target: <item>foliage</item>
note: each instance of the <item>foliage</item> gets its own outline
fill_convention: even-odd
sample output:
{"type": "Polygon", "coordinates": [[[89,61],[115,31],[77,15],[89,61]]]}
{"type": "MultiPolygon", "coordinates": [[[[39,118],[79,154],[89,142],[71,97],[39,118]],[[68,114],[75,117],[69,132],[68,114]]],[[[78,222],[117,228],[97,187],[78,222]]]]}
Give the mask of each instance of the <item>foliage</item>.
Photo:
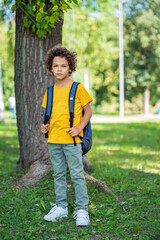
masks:
{"type": "MultiPolygon", "coordinates": [[[[59,16],[64,17],[63,34],[63,44],[67,47],[76,49],[78,56],[78,66],[77,75],[72,77],[83,83],[84,73],[84,69],[88,69],[91,94],[95,100],[93,104],[95,108],[94,111],[98,109],[102,112],[101,106],[108,105],[114,102],[117,106],[119,93],[118,80],[119,69],[118,65],[119,61],[118,50],[118,19],[117,15],[118,11],[117,1],[109,0],[84,0],[78,1],[66,0],[64,1],[52,0],[45,1],[48,7],[44,4],[44,0],[23,1],[19,0],[15,2],[11,0],[5,0],[6,5],[0,6],[0,21],[4,20],[7,21],[13,18],[14,14],[11,15],[9,9],[15,10],[19,4],[21,11],[25,11],[24,16],[24,23],[26,27],[30,27],[40,37],[45,37],[49,32],[59,18],[59,16]],[[65,15],[62,16],[62,8],[65,15]]],[[[160,39],[159,1],[146,0],[146,1],[131,0],[123,2],[124,10],[124,35],[125,91],[125,99],[133,103],[137,99],[143,95],[144,89],[147,85],[150,89],[151,95],[151,104],[154,105],[160,98],[159,70],[160,52],[159,43],[160,39]]],[[[4,90],[5,104],[7,108],[8,102],[8,96],[13,95],[14,83],[13,83],[14,35],[13,20],[10,30],[13,34],[3,33],[3,37],[5,36],[6,41],[0,41],[0,56],[2,63],[2,77],[4,90]]],[[[5,27],[2,26],[0,31],[3,32],[5,27]]]]}
{"type": "Polygon", "coordinates": [[[52,29],[55,28],[55,22],[59,20],[59,18],[63,18],[63,11],[67,11],[67,10],[72,8],[72,4],[78,4],[78,0],[47,0],[49,1],[43,0],[34,0],[30,1],[16,0],[15,1],[9,0],[4,0],[4,5],[6,6],[10,6],[11,4],[11,8],[12,12],[14,12],[18,9],[19,9],[24,13],[23,22],[25,27],[27,28],[31,28],[33,32],[35,32],[38,36],[39,37],[45,37],[48,33],[50,34],[52,29]]]}
{"type": "Polygon", "coordinates": [[[9,102],[8,104],[8,99],[10,96],[14,96],[14,54],[15,38],[15,34],[14,21],[12,21],[12,22],[4,24],[1,25],[0,32],[0,55],[2,74],[2,81],[4,98],[5,108],[8,108],[9,102]]]}
{"type": "Polygon", "coordinates": [[[160,72],[159,68],[160,56],[160,49],[159,45],[160,39],[160,31],[159,27],[160,23],[160,19],[159,17],[160,11],[159,7],[160,1],[148,0],[144,1],[135,0],[126,2],[125,7],[124,31],[125,45],[125,63],[126,85],[126,98],[130,100],[132,99],[132,97],[144,92],[144,88],[147,86],[151,89],[151,103],[155,104],[160,97],[160,91],[159,78],[160,72]]]}
{"type": "MultiPolygon", "coordinates": [[[[63,36],[63,42],[65,46],[74,48],[78,52],[79,68],[82,69],[88,68],[89,72],[90,80],[90,84],[94,91],[96,100],[96,105],[100,105],[104,101],[110,101],[112,95],[118,95],[117,86],[117,78],[118,72],[116,71],[117,67],[117,61],[115,62],[118,58],[118,51],[117,42],[118,38],[117,31],[117,20],[115,17],[115,6],[112,1],[104,1],[101,0],[97,1],[84,1],[81,7],[75,7],[70,11],[64,15],[63,36]]],[[[77,75],[80,75],[79,71],[77,75]]],[[[81,82],[82,77],[80,77],[81,82]]]]}
{"type": "MultiPolygon", "coordinates": [[[[88,227],[77,228],[72,217],[75,206],[74,189],[71,183],[69,174],[67,174],[68,184],[72,186],[68,190],[69,218],[60,222],[47,222],[43,220],[43,216],[49,211],[55,198],[53,187],[53,183],[52,172],[49,174],[33,187],[29,187],[19,190],[13,186],[13,182],[19,178],[21,174],[1,174],[1,193],[0,197],[1,219],[1,238],[9,240],[12,239],[53,239],[57,240],[70,239],[102,239],[147,240],[159,238],[159,227],[160,227],[158,215],[159,203],[159,185],[160,181],[158,163],[159,165],[159,132],[160,128],[159,123],[151,122],[146,123],[93,124],[94,145],[88,155],[94,166],[94,171],[91,175],[101,180],[106,182],[108,186],[114,190],[114,193],[121,197],[120,201],[118,202],[110,196],[88,183],[88,191],[90,200],[89,211],[91,222],[88,227]]],[[[8,133],[8,140],[10,140],[10,134],[16,134],[15,126],[11,129],[10,127],[11,123],[1,124],[1,131],[9,127],[8,133]]],[[[12,154],[10,144],[6,140],[6,145],[1,154],[5,155],[6,149],[8,153],[8,162],[11,162],[12,154]]],[[[7,162],[2,160],[4,167],[7,162]]],[[[8,165],[4,170],[6,173],[8,165]]]]}

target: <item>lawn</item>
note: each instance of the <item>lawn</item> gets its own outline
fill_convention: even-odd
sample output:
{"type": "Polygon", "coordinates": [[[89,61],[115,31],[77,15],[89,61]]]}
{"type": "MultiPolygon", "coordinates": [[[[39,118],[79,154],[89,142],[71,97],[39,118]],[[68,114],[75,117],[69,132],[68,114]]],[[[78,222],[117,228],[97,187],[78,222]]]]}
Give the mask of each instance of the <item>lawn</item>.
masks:
{"type": "MultiPolygon", "coordinates": [[[[119,201],[88,183],[88,192],[90,200],[89,211],[91,222],[88,227],[75,227],[75,221],[72,217],[75,206],[74,201],[74,191],[73,186],[68,189],[69,217],[61,222],[47,222],[43,220],[43,216],[48,212],[55,201],[55,196],[53,188],[53,180],[51,172],[37,184],[33,188],[27,187],[17,191],[12,184],[19,175],[11,172],[15,167],[19,155],[18,140],[16,130],[16,124],[13,120],[5,123],[0,123],[0,178],[1,182],[0,207],[0,239],[11,240],[28,239],[57,240],[70,239],[74,240],[103,239],[107,240],[111,239],[160,240],[160,224],[159,220],[160,196],[160,123],[156,122],[139,123],[93,124],[93,149],[88,153],[88,157],[94,166],[94,171],[89,173],[94,177],[106,183],[120,199],[119,201]]],[[[69,173],[67,175],[69,184],[71,184],[69,173]]]]}

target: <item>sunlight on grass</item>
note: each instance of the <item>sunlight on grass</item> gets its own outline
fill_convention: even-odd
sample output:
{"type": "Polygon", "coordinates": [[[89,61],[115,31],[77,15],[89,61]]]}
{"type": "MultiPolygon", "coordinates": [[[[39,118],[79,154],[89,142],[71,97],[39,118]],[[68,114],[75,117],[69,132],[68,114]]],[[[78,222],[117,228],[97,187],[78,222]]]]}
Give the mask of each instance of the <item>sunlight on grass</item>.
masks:
{"type": "Polygon", "coordinates": [[[93,162],[106,164],[113,165],[120,167],[124,169],[136,169],[140,171],[154,173],[160,173],[160,169],[157,165],[160,158],[160,154],[159,147],[160,139],[158,133],[160,127],[158,123],[154,123],[137,123],[115,124],[92,124],[93,132],[93,147],[92,151],[89,156],[94,159],[93,162]],[[99,156],[98,159],[95,156],[96,153],[99,156]]]}
{"type": "MultiPolygon", "coordinates": [[[[86,228],[75,228],[75,221],[72,216],[75,209],[74,187],[67,172],[67,177],[68,183],[71,187],[68,192],[68,201],[69,217],[62,221],[54,222],[44,222],[43,216],[50,210],[52,204],[55,200],[54,186],[52,172],[49,173],[33,186],[17,190],[12,184],[20,175],[10,172],[15,168],[19,155],[17,132],[16,124],[10,121],[0,125],[0,179],[1,183],[0,188],[0,198],[1,224],[0,235],[2,239],[33,239],[37,240],[46,239],[81,239],[85,240],[92,239],[122,239],[126,240],[133,239],[142,240],[159,239],[159,189],[159,183],[160,161],[159,148],[160,144],[159,137],[160,127],[158,123],[142,123],[104,124],[93,124],[93,146],[91,150],[88,154],[89,161],[93,162],[94,170],[89,174],[99,180],[105,182],[120,199],[119,201],[109,194],[97,188],[98,187],[88,182],[87,181],[89,200],[90,198],[89,211],[91,222],[86,228]]],[[[19,174],[23,175],[25,172],[19,174]]]]}
{"type": "Polygon", "coordinates": [[[0,136],[4,137],[2,136],[4,136],[4,131],[5,133],[5,137],[11,137],[15,136],[15,133],[14,132],[10,132],[10,129],[4,129],[3,132],[0,132],[0,136]]]}

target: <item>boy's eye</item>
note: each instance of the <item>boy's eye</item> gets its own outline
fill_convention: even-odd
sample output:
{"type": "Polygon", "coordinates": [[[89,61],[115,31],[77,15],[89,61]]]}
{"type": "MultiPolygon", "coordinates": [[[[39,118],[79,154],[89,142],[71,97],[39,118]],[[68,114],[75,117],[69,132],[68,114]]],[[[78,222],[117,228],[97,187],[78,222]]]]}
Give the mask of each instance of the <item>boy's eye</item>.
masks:
{"type": "MultiPolygon", "coordinates": [[[[58,67],[58,65],[53,65],[53,67],[58,67]]],[[[62,67],[67,67],[67,65],[62,65],[62,67]]]]}

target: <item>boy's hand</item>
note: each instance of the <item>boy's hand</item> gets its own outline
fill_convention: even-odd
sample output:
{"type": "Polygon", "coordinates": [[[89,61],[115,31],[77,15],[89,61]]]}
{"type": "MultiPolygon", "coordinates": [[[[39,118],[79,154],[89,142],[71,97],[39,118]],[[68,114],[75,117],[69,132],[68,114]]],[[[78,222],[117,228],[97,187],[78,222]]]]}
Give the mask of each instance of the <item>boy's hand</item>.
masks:
{"type": "Polygon", "coordinates": [[[81,131],[78,127],[76,128],[71,127],[73,128],[69,128],[66,132],[70,134],[71,137],[75,137],[75,136],[79,135],[79,134],[81,131]]]}
{"type": "Polygon", "coordinates": [[[50,125],[48,122],[46,125],[42,124],[41,127],[41,132],[43,133],[47,133],[49,131],[50,125]]]}
{"type": "Polygon", "coordinates": [[[74,137],[80,134],[81,130],[82,131],[89,121],[92,115],[92,111],[89,103],[88,103],[83,107],[84,113],[84,115],[81,122],[78,126],[79,127],[74,128],[74,127],[68,129],[66,132],[70,134],[71,137],[74,137]]]}

